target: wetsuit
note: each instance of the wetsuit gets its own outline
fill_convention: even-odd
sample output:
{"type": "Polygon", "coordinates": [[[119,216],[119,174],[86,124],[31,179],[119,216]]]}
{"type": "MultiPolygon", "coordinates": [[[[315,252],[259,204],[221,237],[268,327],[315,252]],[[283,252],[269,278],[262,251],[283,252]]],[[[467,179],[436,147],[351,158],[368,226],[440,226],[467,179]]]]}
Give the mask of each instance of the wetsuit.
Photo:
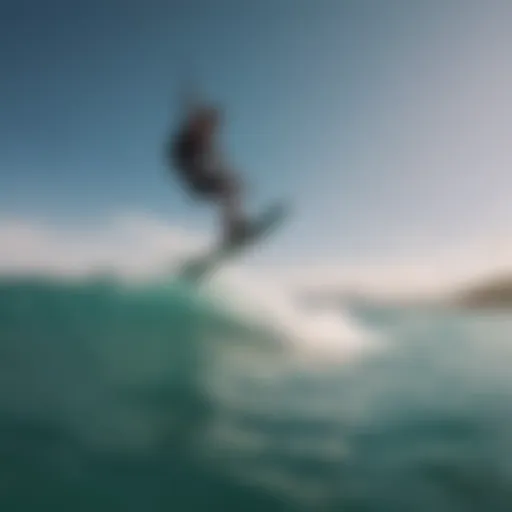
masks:
{"type": "Polygon", "coordinates": [[[200,133],[189,128],[184,128],[171,140],[170,151],[170,155],[172,162],[177,169],[184,180],[195,194],[203,197],[213,198],[225,195],[229,191],[231,184],[231,179],[225,169],[223,169],[209,146],[207,141],[202,137],[200,133]]]}
{"type": "Polygon", "coordinates": [[[239,178],[225,164],[214,150],[209,135],[204,136],[202,131],[185,125],[169,140],[168,155],[172,167],[176,169],[193,194],[202,199],[212,200],[219,205],[222,217],[223,237],[228,244],[245,236],[250,232],[243,209],[242,200],[242,188],[239,178]]]}

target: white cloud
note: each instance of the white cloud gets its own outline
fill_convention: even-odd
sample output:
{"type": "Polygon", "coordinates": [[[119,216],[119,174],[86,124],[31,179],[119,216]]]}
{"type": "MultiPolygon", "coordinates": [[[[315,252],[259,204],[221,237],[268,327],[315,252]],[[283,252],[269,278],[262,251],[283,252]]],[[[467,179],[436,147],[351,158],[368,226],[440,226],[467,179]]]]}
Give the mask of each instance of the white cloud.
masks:
{"type": "MultiPolygon", "coordinates": [[[[64,276],[82,276],[90,273],[108,271],[125,277],[144,277],[168,270],[191,254],[199,252],[208,246],[209,237],[204,234],[188,232],[164,222],[154,216],[143,214],[124,214],[107,219],[101,226],[70,229],[58,227],[38,220],[8,218],[0,219],[0,274],[22,274],[33,273],[64,276]]],[[[356,262],[320,260],[313,264],[296,266],[292,260],[286,267],[274,268],[270,266],[259,270],[259,274],[267,276],[272,281],[293,288],[350,288],[378,294],[402,295],[411,293],[433,294],[445,291],[462,282],[490,274],[512,270],[512,238],[497,238],[475,241],[452,247],[439,248],[385,261],[356,262]]]]}
{"type": "Polygon", "coordinates": [[[205,244],[207,238],[198,234],[188,233],[178,228],[170,226],[151,216],[140,214],[114,216],[100,226],[73,229],[59,228],[37,220],[29,219],[0,219],[0,272],[4,274],[21,274],[32,273],[71,276],[80,276],[99,271],[109,271],[122,276],[145,276],[175,264],[189,252],[197,250],[205,244]]]}
{"type": "Polygon", "coordinates": [[[341,259],[337,261],[327,260],[309,266],[296,266],[292,265],[274,270],[275,277],[299,288],[311,290],[348,290],[375,295],[400,297],[415,296],[435,296],[452,292],[458,287],[500,274],[512,273],[512,237],[501,237],[497,236],[464,241],[454,241],[452,246],[423,248],[416,251],[412,250],[405,256],[399,256],[397,250],[394,257],[363,259],[349,261],[341,259]]]}

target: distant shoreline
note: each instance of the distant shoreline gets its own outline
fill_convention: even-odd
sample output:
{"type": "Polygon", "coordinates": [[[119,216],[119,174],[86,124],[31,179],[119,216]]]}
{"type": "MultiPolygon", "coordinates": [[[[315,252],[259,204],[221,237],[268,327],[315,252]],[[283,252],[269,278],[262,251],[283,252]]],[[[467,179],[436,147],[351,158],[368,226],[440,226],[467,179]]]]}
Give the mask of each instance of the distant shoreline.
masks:
{"type": "Polygon", "coordinates": [[[512,310],[512,275],[498,276],[487,280],[472,286],[468,286],[463,290],[457,293],[454,300],[457,305],[472,309],[489,309],[512,310]]]}
{"type": "Polygon", "coordinates": [[[418,307],[432,309],[473,310],[504,312],[512,311],[512,275],[505,275],[482,280],[478,282],[460,287],[453,291],[435,296],[424,297],[411,295],[407,297],[379,296],[374,296],[370,293],[353,291],[349,292],[324,291],[308,292],[302,294],[301,302],[308,307],[315,308],[320,308],[332,305],[354,305],[412,307],[418,307]]]}

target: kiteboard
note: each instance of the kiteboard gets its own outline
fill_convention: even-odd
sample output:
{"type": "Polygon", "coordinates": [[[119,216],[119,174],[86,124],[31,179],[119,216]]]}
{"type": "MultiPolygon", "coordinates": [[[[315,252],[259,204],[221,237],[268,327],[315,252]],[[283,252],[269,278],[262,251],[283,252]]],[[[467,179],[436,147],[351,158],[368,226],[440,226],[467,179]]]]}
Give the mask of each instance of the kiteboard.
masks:
{"type": "Polygon", "coordinates": [[[210,250],[207,254],[186,263],[182,266],[178,273],[180,278],[195,282],[199,282],[207,277],[228,259],[236,255],[261,240],[279,226],[286,217],[289,209],[284,202],[279,202],[271,205],[249,222],[249,227],[245,235],[229,243],[222,243],[210,250]]]}

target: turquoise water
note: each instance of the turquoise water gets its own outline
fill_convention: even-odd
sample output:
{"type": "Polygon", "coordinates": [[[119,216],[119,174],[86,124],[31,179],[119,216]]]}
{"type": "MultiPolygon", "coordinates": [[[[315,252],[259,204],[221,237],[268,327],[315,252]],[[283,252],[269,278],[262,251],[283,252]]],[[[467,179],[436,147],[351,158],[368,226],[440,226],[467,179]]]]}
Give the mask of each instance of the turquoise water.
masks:
{"type": "Polygon", "coordinates": [[[512,319],[506,316],[482,316],[445,311],[356,308],[338,313],[383,340],[379,349],[354,356],[352,347],[344,358],[319,360],[310,355],[301,357],[277,335],[258,331],[210,296],[173,283],[123,288],[108,282],[72,283],[28,280],[4,281],[0,286],[0,511],[260,511],[324,510],[357,511],[512,511],[512,375],[512,319]]]}

